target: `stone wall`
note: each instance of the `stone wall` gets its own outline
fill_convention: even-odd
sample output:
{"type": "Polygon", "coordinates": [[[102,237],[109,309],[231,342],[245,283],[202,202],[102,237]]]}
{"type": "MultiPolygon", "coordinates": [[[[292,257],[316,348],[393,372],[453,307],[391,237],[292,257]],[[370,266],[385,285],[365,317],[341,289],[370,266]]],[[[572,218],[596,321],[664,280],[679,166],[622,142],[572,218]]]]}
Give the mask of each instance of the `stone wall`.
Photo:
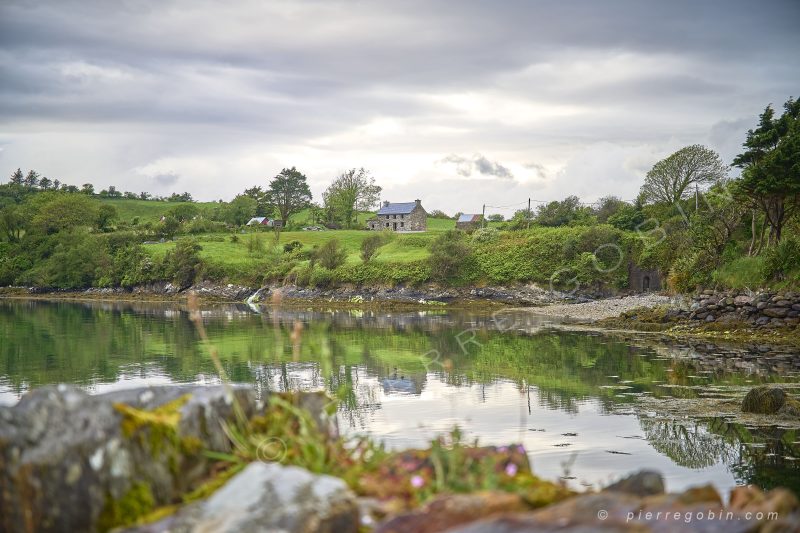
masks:
{"type": "Polygon", "coordinates": [[[791,292],[776,293],[772,292],[750,293],[744,291],[734,290],[719,292],[711,290],[706,290],[693,296],[691,305],[687,313],[690,320],[710,322],[745,322],[757,327],[796,327],[800,322],[800,294],[791,292]]]}

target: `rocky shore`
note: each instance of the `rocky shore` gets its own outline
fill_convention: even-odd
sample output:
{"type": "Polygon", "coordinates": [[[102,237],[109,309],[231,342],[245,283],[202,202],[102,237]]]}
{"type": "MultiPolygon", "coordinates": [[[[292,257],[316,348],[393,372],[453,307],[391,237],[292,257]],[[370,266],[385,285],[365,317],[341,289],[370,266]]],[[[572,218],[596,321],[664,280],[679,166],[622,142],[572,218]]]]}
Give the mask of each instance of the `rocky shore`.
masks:
{"type": "Polygon", "coordinates": [[[493,302],[501,304],[524,306],[540,306],[558,302],[584,302],[608,296],[608,294],[591,292],[575,294],[546,290],[534,284],[506,286],[468,287],[443,287],[433,284],[412,287],[408,286],[385,287],[381,286],[346,286],[326,288],[302,287],[291,285],[271,285],[259,288],[239,285],[202,282],[183,290],[170,282],[159,282],[134,287],[130,289],[118,288],[91,288],[81,291],[62,291],[55,289],[28,287],[14,287],[0,288],[0,296],[28,296],[90,298],[145,298],[150,297],[171,299],[180,298],[191,292],[210,299],[235,302],[268,303],[276,297],[285,302],[300,301],[319,301],[354,304],[387,303],[416,304],[448,304],[470,302],[493,302]]]}
{"type": "MultiPolygon", "coordinates": [[[[533,477],[521,446],[436,448],[388,454],[365,470],[356,461],[342,477],[326,474],[322,450],[340,450],[335,418],[328,415],[327,399],[319,393],[296,394],[290,399],[270,395],[260,400],[250,387],[167,386],[136,389],[91,396],[72,386],[43,387],[24,396],[16,406],[0,409],[0,531],[108,531],[161,532],[172,531],[403,532],[644,531],[796,531],[800,526],[800,502],[791,492],[779,488],[766,493],[754,487],[736,487],[726,500],[711,485],[693,488],[679,494],[667,493],[659,473],[644,471],[630,475],[600,491],[576,494],[561,486],[533,477]],[[307,441],[296,447],[290,432],[258,442],[257,453],[249,459],[242,451],[247,437],[243,421],[254,431],[286,431],[307,419],[333,445],[307,441]],[[470,490],[434,489],[463,465],[483,466],[490,475],[470,490]],[[313,456],[313,470],[295,465],[313,456]]],[[[784,408],[787,398],[770,390],[753,405],[784,408]]]]}

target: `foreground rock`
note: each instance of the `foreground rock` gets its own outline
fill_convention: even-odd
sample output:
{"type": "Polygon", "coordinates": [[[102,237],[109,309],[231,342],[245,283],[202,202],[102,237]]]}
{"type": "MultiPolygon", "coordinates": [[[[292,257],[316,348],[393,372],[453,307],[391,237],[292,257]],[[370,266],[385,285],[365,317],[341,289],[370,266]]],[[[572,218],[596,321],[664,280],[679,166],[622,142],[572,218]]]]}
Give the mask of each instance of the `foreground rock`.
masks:
{"type": "Polygon", "coordinates": [[[781,416],[781,417],[797,419],[800,418],[800,401],[789,396],[784,389],[777,386],[759,386],[750,390],[744,398],[742,402],[742,411],[746,413],[750,413],[781,416]]]}
{"type": "Polygon", "coordinates": [[[185,506],[173,515],[153,524],[127,530],[131,533],[151,533],[172,532],[176,533],[203,532],[230,533],[264,531],[277,531],[289,533],[356,533],[359,527],[359,514],[356,499],[343,480],[329,476],[313,474],[301,468],[276,464],[252,463],[206,500],[185,506]]]}
{"type": "Polygon", "coordinates": [[[235,420],[234,399],[245,417],[250,417],[259,407],[254,390],[244,387],[165,386],[122,391],[92,396],[75,387],[60,385],[38,389],[24,396],[16,406],[0,409],[0,531],[96,531],[128,523],[158,506],[171,503],[208,475],[210,463],[203,452],[207,451],[230,452],[230,443],[223,426],[235,420]]]}
{"type": "Polygon", "coordinates": [[[766,494],[757,489],[746,489],[752,493],[737,498],[733,492],[731,505],[726,509],[714,487],[707,486],[689,489],[683,493],[655,495],[643,497],[624,492],[610,491],[579,496],[533,512],[508,515],[477,521],[463,527],[450,529],[450,533],[486,533],[567,532],[572,533],[598,531],[605,532],[619,531],[664,533],[678,531],[741,533],[757,531],[773,532],[798,531],[800,524],[797,498],[788,491],[779,488],[766,494]]]}

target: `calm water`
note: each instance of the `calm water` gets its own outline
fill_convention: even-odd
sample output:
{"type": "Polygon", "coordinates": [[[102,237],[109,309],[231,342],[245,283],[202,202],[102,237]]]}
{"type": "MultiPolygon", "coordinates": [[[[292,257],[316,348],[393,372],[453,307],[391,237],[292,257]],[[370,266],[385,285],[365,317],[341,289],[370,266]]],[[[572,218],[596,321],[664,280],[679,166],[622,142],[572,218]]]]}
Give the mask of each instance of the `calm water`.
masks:
{"type": "MultiPolygon", "coordinates": [[[[677,420],[636,408],[643,395],[694,398],[715,391],[773,381],[798,382],[799,357],[765,358],[750,354],[719,352],[700,354],[690,347],[642,344],[602,335],[554,330],[526,313],[497,316],[439,311],[388,313],[360,311],[279,311],[238,305],[211,307],[204,311],[205,325],[233,380],[255,384],[259,391],[326,390],[340,399],[340,427],[347,432],[373,434],[392,447],[419,446],[457,424],[484,444],[524,443],[536,472],[549,479],[564,478],[574,487],[600,485],[642,466],[662,471],[672,491],[710,481],[724,491],[736,484],[787,485],[800,492],[800,438],[793,429],[743,427],[719,419],[677,420]]],[[[11,404],[32,387],[59,382],[76,383],[92,392],[172,382],[216,383],[212,365],[186,312],[174,305],[0,300],[0,403],[11,404]]]]}

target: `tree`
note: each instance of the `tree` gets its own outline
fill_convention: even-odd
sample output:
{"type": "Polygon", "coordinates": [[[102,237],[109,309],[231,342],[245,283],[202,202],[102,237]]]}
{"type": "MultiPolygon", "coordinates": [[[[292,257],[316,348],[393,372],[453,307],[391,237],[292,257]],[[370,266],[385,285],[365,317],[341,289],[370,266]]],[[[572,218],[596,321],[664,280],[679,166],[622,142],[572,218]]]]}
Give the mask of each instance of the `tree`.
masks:
{"type": "Polygon", "coordinates": [[[195,205],[187,203],[173,207],[167,211],[166,216],[172,216],[182,223],[192,219],[199,214],[199,209],[195,205]]]}
{"type": "Polygon", "coordinates": [[[598,202],[598,206],[596,210],[596,215],[599,223],[607,223],[610,218],[624,208],[631,205],[615,196],[607,196],[602,198],[598,202]]]}
{"type": "Polygon", "coordinates": [[[0,209],[0,227],[5,234],[8,242],[19,242],[25,225],[26,219],[22,214],[20,208],[13,204],[6,205],[0,209]]]}
{"type": "Polygon", "coordinates": [[[22,186],[24,183],[24,174],[19,167],[15,172],[13,172],[10,179],[10,183],[15,185],[22,186]]]}
{"type": "Polygon", "coordinates": [[[40,176],[36,171],[32,170],[31,169],[25,177],[24,182],[25,186],[29,189],[33,189],[38,185],[38,181],[40,176]]]}
{"type": "Polygon", "coordinates": [[[143,191],[139,193],[139,199],[143,200],[147,200],[151,199],[151,194],[147,192],[143,191]]]}
{"type": "Polygon", "coordinates": [[[191,202],[193,201],[191,193],[185,192],[181,194],[176,193],[172,193],[167,199],[168,202],[191,202]]]}
{"type": "Polygon", "coordinates": [[[255,214],[257,203],[254,199],[248,196],[241,195],[237,195],[231,202],[224,207],[222,216],[225,222],[238,226],[245,225],[255,214]]]}
{"type": "Polygon", "coordinates": [[[95,225],[99,231],[105,231],[110,226],[111,222],[117,218],[117,209],[113,206],[104,202],[98,207],[95,225]]]}
{"type": "Polygon", "coordinates": [[[505,217],[501,214],[491,214],[487,217],[489,221],[496,222],[503,222],[505,217]]]}
{"type": "Polygon", "coordinates": [[[379,200],[381,187],[377,186],[374,179],[367,170],[363,168],[357,169],[353,168],[343,173],[332,182],[323,195],[325,205],[333,211],[337,220],[348,226],[352,225],[356,220],[357,211],[367,211],[375,207],[379,200]]]}
{"type": "Polygon", "coordinates": [[[39,187],[43,190],[49,190],[51,187],[53,183],[50,179],[46,177],[42,177],[39,181],[39,187]]]}
{"type": "Polygon", "coordinates": [[[60,180],[56,179],[53,182],[52,187],[53,185],[53,190],[59,190],[62,184],[61,184],[60,180]]]}
{"type": "Polygon", "coordinates": [[[94,195],[94,187],[91,183],[87,183],[82,185],[81,189],[81,193],[88,195],[94,195]]]}
{"type": "Polygon", "coordinates": [[[243,194],[256,200],[256,209],[255,216],[260,216],[267,217],[273,214],[274,210],[269,201],[269,196],[260,186],[255,186],[245,190],[243,194]]]}
{"type": "MultiPolygon", "coordinates": [[[[540,205],[537,209],[535,220],[539,225],[555,227],[567,225],[573,222],[590,219],[591,215],[591,209],[580,206],[580,199],[576,196],[570,196],[561,201],[554,201],[544,205],[540,205]]],[[[527,212],[527,210],[522,211],[527,212]]]]}
{"type": "Polygon", "coordinates": [[[647,174],[641,191],[645,200],[654,203],[660,202],[673,204],[684,198],[691,193],[690,186],[710,185],[719,182],[727,176],[728,168],[722,161],[717,153],[701,145],[692,145],[683,148],[655,164],[647,174]]]}
{"type": "MultiPolygon", "coordinates": [[[[285,168],[270,181],[268,189],[266,193],[266,199],[268,203],[274,205],[285,224],[288,222],[290,216],[300,210],[308,206],[312,198],[311,192],[308,186],[306,177],[294,167],[289,169],[285,168]]],[[[256,210],[258,205],[255,200],[256,210]]]]}
{"type": "Polygon", "coordinates": [[[446,213],[441,210],[436,209],[428,213],[429,218],[449,219],[450,218],[446,213]]]}
{"type": "Polygon", "coordinates": [[[751,207],[763,212],[766,221],[770,228],[769,242],[776,244],[780,241],[784,225],[797,211],[800,204],[800,102],[791,98],[784,105],[784,111],[780,118],[776,120],[771,106],[767,106],[765,110],[759,117],[759,123],[755,130],[749,130],[744,145],[745,151],[734,158],[733,164],[743,169],[741,176],[734,184],[736,195],[747,200],[751,207]]]}

